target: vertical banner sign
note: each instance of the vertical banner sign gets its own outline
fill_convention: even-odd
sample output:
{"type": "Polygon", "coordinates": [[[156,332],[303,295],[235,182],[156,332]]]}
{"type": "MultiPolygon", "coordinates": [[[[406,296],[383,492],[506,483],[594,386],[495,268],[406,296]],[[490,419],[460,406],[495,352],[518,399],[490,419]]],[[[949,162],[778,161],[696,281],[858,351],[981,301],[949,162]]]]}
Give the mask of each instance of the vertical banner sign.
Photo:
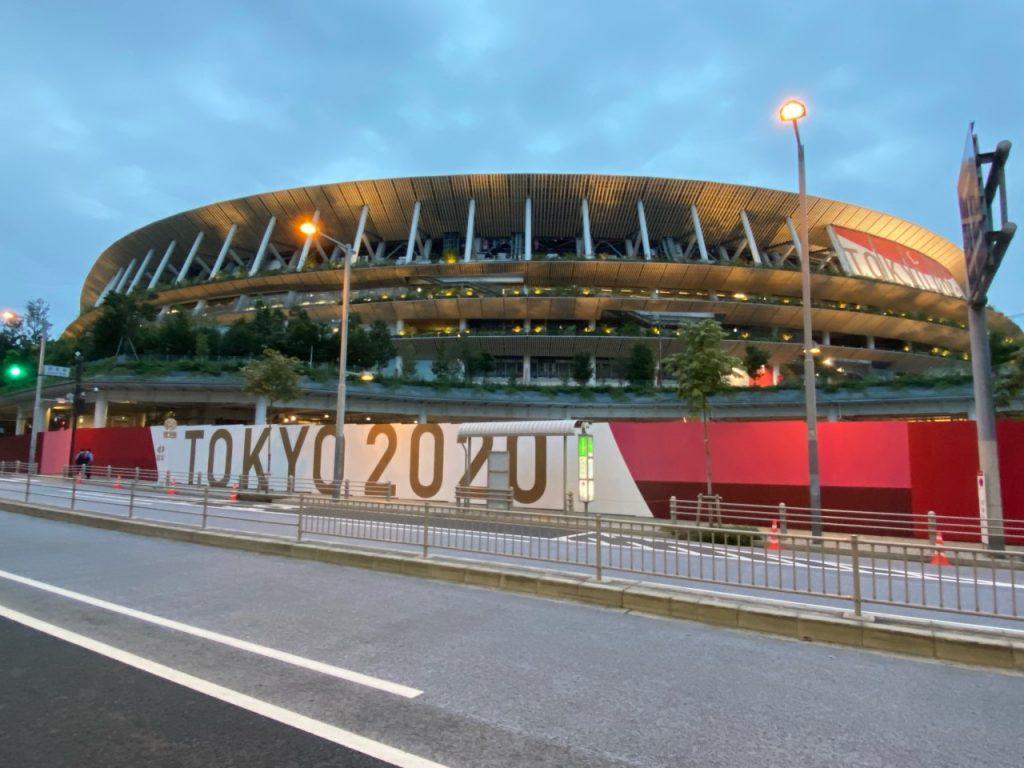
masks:
{"type": "Polygon", "coordinates": [[[980,532],[980,536],[983,546],[987,548],[989,544],[988,517],[988,511],[987,498],[985,484],[985,474],[980,470],[977,475],[977,485],[979,509],[980,532]]]}
{"type": "Polygon", "coordinates": [[[957,187],[965,260],[967,297],[972,301],[977,301],[983,298],[987,289],[985,272],[988,265],[988,251],[985,235],[988,223],[983,201],[981,179],[977,161],[977,150],[974,133],[974,122],[969,127],[957,187]]]}
{"type": "Polygon", "coordinates": [[[593,443],[594,439],[592,435],[583,434],[578,436],[579,480],[579,500],[585,502],[590,502],[594,500],[594,464],[593,443]]]}

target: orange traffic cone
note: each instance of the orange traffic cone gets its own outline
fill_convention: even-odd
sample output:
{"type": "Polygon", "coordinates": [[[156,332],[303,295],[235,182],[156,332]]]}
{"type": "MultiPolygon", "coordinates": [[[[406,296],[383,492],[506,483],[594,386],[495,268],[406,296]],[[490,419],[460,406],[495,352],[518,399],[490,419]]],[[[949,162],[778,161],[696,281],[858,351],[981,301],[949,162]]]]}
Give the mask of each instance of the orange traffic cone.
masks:
{"type": "Polygon", "coordinates": [[[780,550],[780,545],[778,536],[779,532],[778,523],[776,519],[772,519],[771,528],[769,535],[766,542],[766,550],[771,550],[775,551],[780,550]]]}
{"type": "Polygon", "coordinates": [[[238,502],[238,492],[237,494],[238,484],[234,483],[231,487],[231,493],[228,498],[228,502],[238,502]]]}
{"type": "Polygon", "coordinates": [[[950,565],[950,562],[944,552],[944,541],[942,531],[937,531],[936,536],[935,549],[929,564],[940,566],[945,565],[950,565]]]}
{"type": "Polygon", "coordinates": [[[176,495],[177,491],[175,486],[176,482],[174,478],[170,478],[168,482],[167,491],[166,490],[167,495],[172,496],[176,495]]]}
{"type": "Polygon", "coordinates": [[[82,484],[84,481],[83,473],[80,472],[76,474],[75,479],[75,484],[82,484]]]}
{"type": "Polygon", "coordinates": [[[112,486],[113,489],[122,489],[123,487],[121,476],[117,474],[115,481],[112,486]]]}

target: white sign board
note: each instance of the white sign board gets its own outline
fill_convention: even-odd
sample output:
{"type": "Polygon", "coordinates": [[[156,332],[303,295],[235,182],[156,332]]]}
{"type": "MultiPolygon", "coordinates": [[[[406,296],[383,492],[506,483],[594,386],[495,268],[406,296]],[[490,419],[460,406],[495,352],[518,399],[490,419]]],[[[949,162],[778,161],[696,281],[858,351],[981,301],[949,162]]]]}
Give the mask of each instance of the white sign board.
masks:
{"type": "Polygon", "coordinates": [[[71,378],[71,370],[69,367],[65,367],[52,365],[43,365],[43,375],[48,376],[71,378]]]}

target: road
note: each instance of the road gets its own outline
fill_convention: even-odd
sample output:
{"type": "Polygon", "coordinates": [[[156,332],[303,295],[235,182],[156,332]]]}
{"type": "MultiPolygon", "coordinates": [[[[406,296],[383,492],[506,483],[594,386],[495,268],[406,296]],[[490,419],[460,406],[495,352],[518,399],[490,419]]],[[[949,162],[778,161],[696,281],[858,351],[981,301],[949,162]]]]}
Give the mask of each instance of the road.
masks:
{"type": "MultiPolygon", "coordinates": [[[[503,562],[530,561],[577,572],[594,573],[599,548],[604,570],[651,581],[697,585],[720,593],[749,596],[762,595],[819,605],[852,607],[854,567],[851,559],[833,549],[819,553],[766,551],[763,547],[732,547],[652,536],[649,528],[633,532],[626,528],[602,534],[541,524],[496,523],[438,518],[430,522],[429,551],[447,550],[478,559],[503,562]]],[[[1021,628],[1024,615],[1024,578],[1008,568],[952,569],[911,562],[860,558],[858,566],[861,593],[870,611],[1005,628],[1021,628]]],[[[75,486],[56,478],[42,478],[30,485],[31,500],[68,509],[73,501],[78,511],[126,517],[130,493],[136,518],[295,539],[300,521],[296,504],[250,505],[212,497],[204,516],[202,500],[194,494],[170,496],[158,489],[116,490],[101,482],[75,486]]],[[[419,505],[405,505],[405,512],[385,515],[354,511],[316,515],[307,510],[302,518],[303,538],[308,541],[349,542],[422,553],[423,520],[419,505]]],[[[24,500],[26,485],[21,477],[0,478],[0,498],[24,500]]]]}
{"type": "Polygon", "coordinates": [[[338,739],[325,745],[308,739],[346,734],[393,765],[502,766],[771,766],[1014,765],[1020,760],[1018,713],[1024,704],[1024,686],[1016,675],[770,637],[606,609],[389,574],[185,544],[0,513],[0,609],[115,651],[128,661],[107,660],[3,619],[0,628],[5,660],[0,677],[5,728],[0,729],[0,753],[8,765],[61,764],[61,750],[76,750],[76,766],[118,765],[108,755],[122,755],[126,764],[179,765],[186,746],[219,765],[358,765],[338,739]],[[200,689],[171,693],[156,674],[164,670],[200,689]],[[250,709],[229,713],[218,703],[225,690],[250,709]],[[280,737],[297,750],[291,763],[270,748],[280,737]],[[150,681],[125,663],[141,659],[155,670],[150,681]]]}

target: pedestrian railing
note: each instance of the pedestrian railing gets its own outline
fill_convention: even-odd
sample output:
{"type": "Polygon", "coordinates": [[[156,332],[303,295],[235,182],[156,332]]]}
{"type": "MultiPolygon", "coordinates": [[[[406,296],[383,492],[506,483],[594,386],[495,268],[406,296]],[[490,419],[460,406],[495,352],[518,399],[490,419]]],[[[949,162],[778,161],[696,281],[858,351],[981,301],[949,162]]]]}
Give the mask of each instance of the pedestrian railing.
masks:
{"type": "Polygon", "coordinates": [[[541,562],[601,579],[609,575],[668,583],[707,584],[737,592],[809,597],[850,607],[857,616],[869,605],[1015,620],[1024,619],[1024,554],[964,546],[948,546],[939,531],[935,543],[895,541],[852,534],[816,536],[775,526],[745,527],[602,515],[582,516],[550,511],[524,511],[356,495],[334,497],[320,493],[296,493],[270,504],[254,503],[234,484],[180,486],[164,477],[137,480],[93,470],[93,478],[34,475],[24,464],[0,463],[0,498],[84,513],[142,519],[148,522],[290,539],[316,544],[351,542],[426,555],[447,551],[485,560],[541,562]]]}

